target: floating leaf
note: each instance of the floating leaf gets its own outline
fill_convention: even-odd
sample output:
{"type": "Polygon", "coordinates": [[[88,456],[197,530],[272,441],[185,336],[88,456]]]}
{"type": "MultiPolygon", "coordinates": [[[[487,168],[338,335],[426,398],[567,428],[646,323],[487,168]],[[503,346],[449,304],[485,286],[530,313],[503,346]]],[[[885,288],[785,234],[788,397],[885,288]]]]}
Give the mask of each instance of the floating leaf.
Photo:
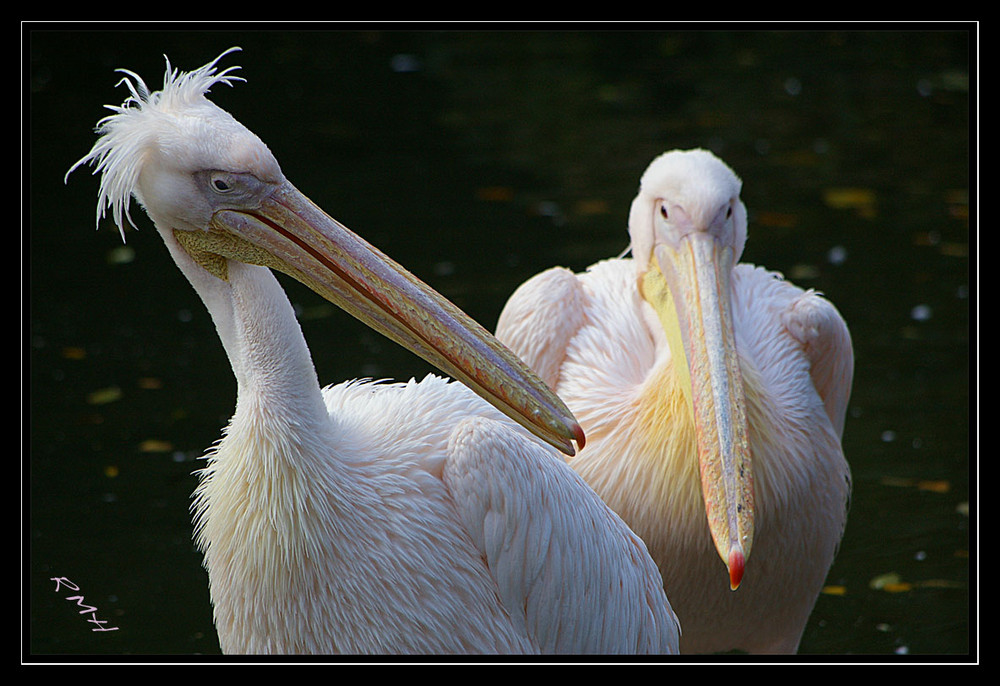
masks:
{"type": "Polygon", "coordinates": [[[87,395],[87,403],[93,405],[102,405],[117,401],[123,396],[120,387],[114,386],[104,388],[93,391],[87,395]]]}
{"type": "Polygon", "coordinates": [[[593,199],[589,200],[581,200],[575,204],[574,209],[577,214],[581,216],[591,216],[609,214],[610,210],[609,206],[606,200],[600,199],[593,199]]]}
{"type": "Polygon", "coordinates": [[[801,263],[792,266],[788,273],[788,277],[793,281],[798,281],[817,278],[820,274],[820,270],[815,265],[801,264],[801,263]]]}
{"type": "Polygon", "coordinates": [[[915,488],[921,490],[939,493],[946,493],[950,491],[950,481],[946,480],[940,480],[918,479],[910,477],[905,477],[885,476],[880,479],[881,484],[889,486],[915,488]]]}
{"type": "Polygon", "coordinates": [[[77,360],[83,360],[86,356],[85,348],[73,346],[67,346],[62,349],[61,354],[64,359],[77,360]]]}
{"type": "Polygon", "coordinates": [[[884,588],[888,585],[893,585],[901,583],[901,578],[898,573],[890,572],[875,577],[869,581],[869,588],[876,590],[880,590],[884,588]]]}
{"type": "Polygon", "coordinates": [[[963,584],[949,580],[941,579],[932,579],[928,580],[922,581],[915,585],[924,588],[964,588],[963,584]]]}
{"type": "Polygon", "coordinates": [[[883,485],[898,487],[912,487],[916,481],[911,478],[888,476],[880,478],[879,482],[883,485]]]}
{"type": "Polygon", "coordinates": [[[947,480],[921,480],[917,482],[917,488],[920,490],[929,491],[939,493],[947,493],[950,489],[950,482],[947,480]]]}
{"type": "Polygon", "coordinates": [[[890,593],[898,593],[909,592],[919,588],[963,588],[962,584],[948,580],[940,579],[933,579],[914,582],[907,582],[902,580],[899,574],[892,572],[874,577],[869,583],[870,588],[890,593]]]}
{"type": "Polygon", "coordinates": [[[827,585],[822,588],[821,592],[825,595],[842,596],[846,595],[847,591],[846,587],[842,585],[827,585]]]}
{"type": "Polygon", "coordinates": [[[875,195],[873,191],[867,189],[855,188],[829,188],[824,190],[823,197],[826,204],[831,207],[837,209],[854,208],[867,206],[875,203],[875,195]]]}
{"type": "Polygon", "coordinates": [[[899,487],[912,487],[915,481],[911,478],[888,476],[884,476],[879,479],[879,483],[886,486],[899,487]]]}
{"type": "Polygon", "coordinates": [[[864,218],[873,218],[876,214],[876,194],[871,189],[855,188],[828,188],[823,191],[823,199],[826,205],[834,209],[853,209],[864,218]]]}
{"type": "Polygon", "coordinates": [[[169,442],[155,439],[148,439],[139,444],[139,448],[140,452],[147,453],[156,453],[169,452],[173,449],[173,445],[169,442]]]}
{"type": "Polygon", "coordinates": [[[114,465],[106,465],[103,470],[104,476],[108,478],[116,478],[119,474],[119,468],[114,465]]]}

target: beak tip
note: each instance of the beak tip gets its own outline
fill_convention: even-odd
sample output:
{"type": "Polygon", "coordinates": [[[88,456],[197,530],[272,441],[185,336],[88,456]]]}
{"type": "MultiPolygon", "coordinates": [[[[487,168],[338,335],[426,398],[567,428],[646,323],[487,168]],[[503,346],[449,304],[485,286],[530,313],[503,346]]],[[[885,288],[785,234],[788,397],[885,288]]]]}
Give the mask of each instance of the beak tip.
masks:
{"type": "Polygon", "coordinates": [[[741,546],[736,545],[730,550],[728,562],[728,566],[730,578],[731,590],[736,591],[741,583],[744,571],[745,563],[745,557],[741,546]]]}
{"type": "Polygon", "coordinates": [[[586,444],[586,437],[582,428],[578,423],[574,422],[571,427],[571,432],[577,444],[577,451],[582,450],[586,444]]]}

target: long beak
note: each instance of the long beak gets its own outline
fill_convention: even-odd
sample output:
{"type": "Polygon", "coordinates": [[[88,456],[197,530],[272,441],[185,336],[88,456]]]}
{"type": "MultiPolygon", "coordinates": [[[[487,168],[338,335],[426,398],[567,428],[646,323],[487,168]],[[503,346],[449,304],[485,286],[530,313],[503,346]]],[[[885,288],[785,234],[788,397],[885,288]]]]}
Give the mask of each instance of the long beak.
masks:
{"type": "Polygon", "coordinates": [[[175,231],[187,250],[241,261],[267,266],[286,273],[375,329],[463,383],[532,433],[569,455],[574,455],[574,439],[582,449],[585,435],[570,411],[523,362],[457,307],[343,225],[332,218],[286,181],[255,210],[218,210],[211,221],[212,232],[175,231]]]}
{"type": "Polygon", "coordinates": [[[747,435],[746,402],[733,328],[730,295],[730,277],[735,259],[732,249],[723,247],[709,234],[695,231],[681,239],[675,247],[661,243],[655,247],[656,261],[670,291],[666,300],[673,303],[673,312],[660,312],[661,321],[669,317],[674,332],[679,332],[686,360],[691,392],[690,398],[695,424],[703,495],[710,528],[717,551],[729,570],[731,587],[734,591],[740,584],[753,539],[754,500],[750,453],[747,435]]]}

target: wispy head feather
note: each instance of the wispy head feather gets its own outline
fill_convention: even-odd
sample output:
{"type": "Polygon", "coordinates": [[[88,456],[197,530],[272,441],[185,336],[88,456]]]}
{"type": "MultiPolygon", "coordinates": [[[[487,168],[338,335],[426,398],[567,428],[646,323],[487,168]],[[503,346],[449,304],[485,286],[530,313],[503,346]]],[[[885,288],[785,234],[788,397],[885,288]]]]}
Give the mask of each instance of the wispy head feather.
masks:
{"type": "Polygon", "coordinates": [[[241,48],[233,47],[220,54],[215,60],[191,72],[182,72],[172,68],[167,56],[163,90],[151,92],[141,77],[125,68],[116,70],[127,75],[117,85],[125,85],[131,94],[121,106],[105,105],[115,113],[100,120],[95,130],[100,135],[90,152],[69,169],[64,180],[78,167],[86,163],[95,165],[94,174],[102,173],[97,207],[96,222],[100,223],[109,207],[124,240],[124,218],[135,228],[129,213],[130,201],[136,187],[144,158],[143,152],[151,142],[150,137],[156,135],[156,128],[150,125],[151,121],[184,108],[208,102],[204,96],[215,83],[231,83],[245,80],[230,73],[241,67],[231,66],[216,74],[216,64],[224,56],[241,48]]]}

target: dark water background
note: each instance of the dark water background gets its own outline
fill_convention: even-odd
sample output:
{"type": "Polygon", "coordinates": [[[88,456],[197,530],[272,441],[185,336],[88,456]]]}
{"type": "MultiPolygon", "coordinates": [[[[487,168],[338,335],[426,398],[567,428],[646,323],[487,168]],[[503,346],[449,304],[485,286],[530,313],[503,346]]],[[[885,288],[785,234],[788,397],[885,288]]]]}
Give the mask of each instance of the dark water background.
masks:
{"type": "MultiPolygon", "coordinates": [[[[973,521],[970,504],[970,257],[970,35],[955,25],[948,30],[674,31],[183,31],[42,31],[26,34],[29,229],[24,237],[26,440],[23,460],[25,648],[31,655],[218,654],[204,571],[191,541],[190,502],[199,455],[218,438],[234,406],[235,383],[208,315],[139,209],[125,249],[109,220],[93,230],[97,183],[85,169],[63,184],[63,173],[92,146],[94,123],[127,95],[113,69],[125,66],[159,89],[166,55],[184,71],[198,67],[234,44],[245,50],[223,62],[242,65],[247,84],[214,87],[211,98],[262,137],[279,159],[288,178],[326,210],[399,260],[491,329],[512,289],[529,276],[557,263],[579,270],[625,248],[627,210],[648,161],[666,149],[702,146],[713,149],[742,176],[751,229],[744,260],[782,271],[798,284],[823,290],[852,327],[857,371],[843,445],[854,472],[853,506],[843,545],[802,642],[801,653],[824,660],[847,654],[890,660],[967,655],[975,649],[976,574],[969,574],[973,521]],[[113,632],[96,633],[49,579],[68,576],[113,632]]],[[[282,281],[298,309],[323,384],[361,376],[408,378],[430,369],[292,281],[282,281]]]]}

